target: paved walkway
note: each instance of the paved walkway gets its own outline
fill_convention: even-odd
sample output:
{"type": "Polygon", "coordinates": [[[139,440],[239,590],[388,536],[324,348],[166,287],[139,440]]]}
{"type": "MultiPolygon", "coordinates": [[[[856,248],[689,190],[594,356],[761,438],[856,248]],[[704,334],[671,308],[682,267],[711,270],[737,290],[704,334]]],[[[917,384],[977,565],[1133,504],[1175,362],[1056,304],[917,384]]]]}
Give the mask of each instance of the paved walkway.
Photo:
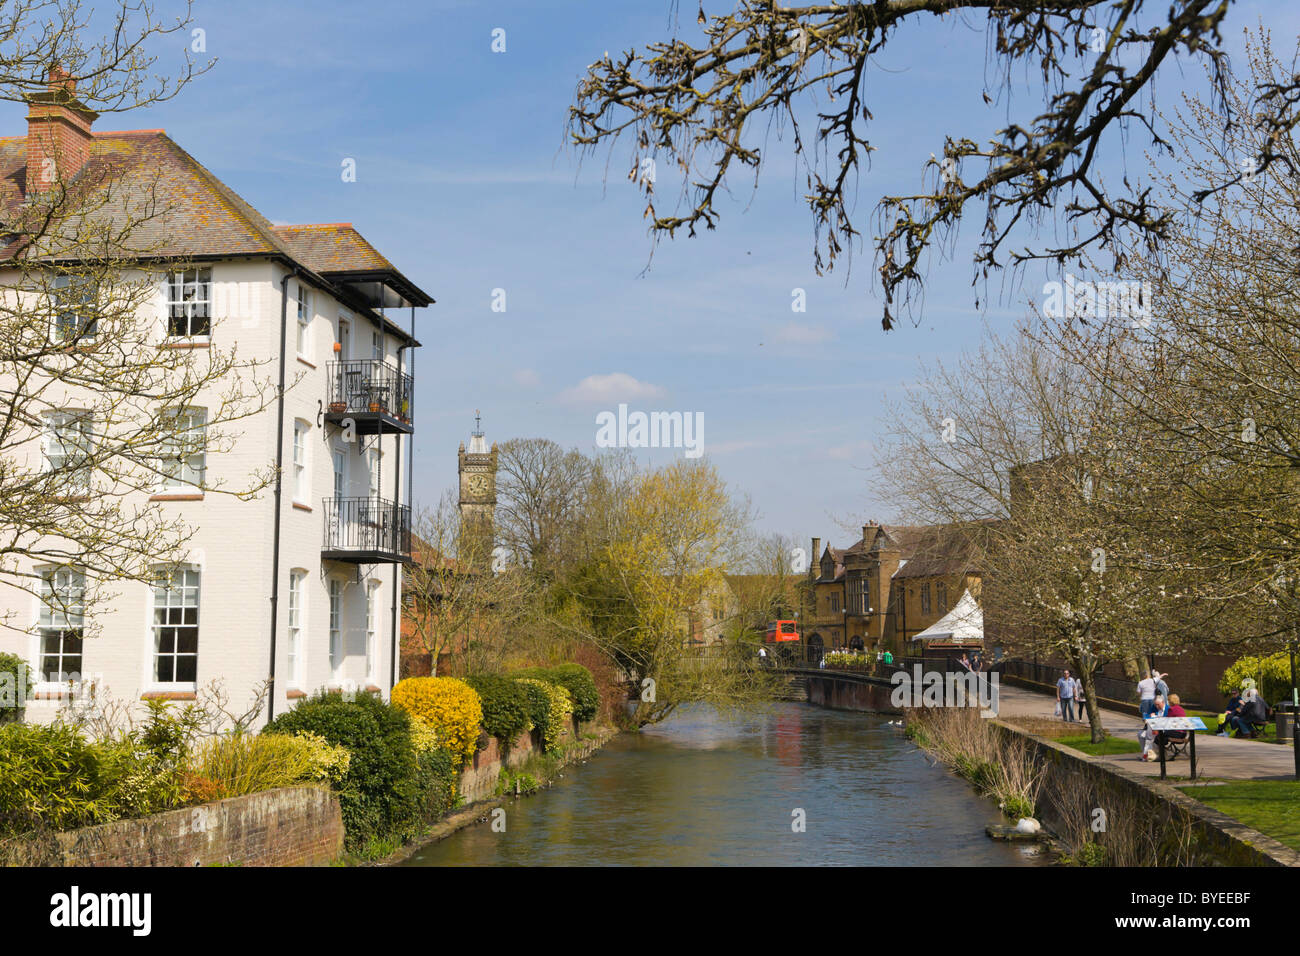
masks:
{"type": "MultiPolygon", "coordinates": [[[[1233,779],[1294,779],[1295,769],[1293,748],[1288,746],[1254,740],[1214,736],[1212,718],[1204,720],[1211,731],[1197,734],[1197,777],[1233,779]]],[[[1054,716],[1055,700],[1046,694],[1004,684],[999,687],[999,717],[1023,716],[1060,720],[1054,716]]],[[[1102,708],[1102,725],[1112,736],[1136,741],[1142,723],[1138,717],[1102,708]]],[[[1100,758],[1122,764],[1130,771],[1159,776],[1159,761],[1142,762],[1137,753],[1124,753],[1100,758]]],[[[1190,770],[1189,761],[1184,756],[1167,763],[1168,776],[1186,778],[1190,770]]],[[[1080,733],[1088,733],[1087,714],[1077,725],[1080,733]]]]}

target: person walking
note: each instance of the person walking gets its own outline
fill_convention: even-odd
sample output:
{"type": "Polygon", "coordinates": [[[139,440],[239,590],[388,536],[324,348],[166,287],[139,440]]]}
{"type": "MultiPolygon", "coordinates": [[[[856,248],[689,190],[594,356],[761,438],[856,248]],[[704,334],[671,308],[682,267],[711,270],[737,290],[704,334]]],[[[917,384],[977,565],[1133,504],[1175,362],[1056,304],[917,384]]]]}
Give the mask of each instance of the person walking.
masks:
{"type": "Polygon", "coordinates": [[[1152,676],[1150,671],[1145,671],[1143,678],[1136,684],[1139,695],[1139,709],[1140,715],[1144,720],[1150,716],[1156,694],[1156,683],[1152,676]]]}
{"type": "Polygon", "coordinates": [[[1156,694],[1167,702],[1169,700],[1170,690],[1164,678],[1169,675],[1160,673],[1157,669],[1151,672],[1152,677],[1155,682],[1156,694]]]}
{"type": "Polygon", "coordinates": [[[1084,717],[1086,702],[1082,683],[1080,678],[1074,678],[1075,692],[1074,696],[1076,712],[1076,719],[1082,721],[1084,717]]]}
{"type": "Polygon", "coordinates": [[[1075,681],[1071,676],[1069,670],[1063,670],[1063,676],[1057,680],[1057,697],[1061,718],[1065,721],[1073,721],[1073,705],[1075,693],[1075,681]]]}

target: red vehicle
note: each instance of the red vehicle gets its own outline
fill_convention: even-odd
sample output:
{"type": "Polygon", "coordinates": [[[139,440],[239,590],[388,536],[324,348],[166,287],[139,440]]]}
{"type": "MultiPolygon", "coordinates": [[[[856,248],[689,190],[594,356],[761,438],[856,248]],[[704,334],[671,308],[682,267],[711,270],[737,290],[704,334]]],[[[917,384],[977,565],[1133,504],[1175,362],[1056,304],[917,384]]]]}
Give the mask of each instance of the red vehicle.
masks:
{"type": "Polygon", "coordinates": [[[769,643],[799,642],[801,638],[797,630],[797,622],[793,620],[779,620],[769,624],[766,631],[764,642],[769,643]]]}

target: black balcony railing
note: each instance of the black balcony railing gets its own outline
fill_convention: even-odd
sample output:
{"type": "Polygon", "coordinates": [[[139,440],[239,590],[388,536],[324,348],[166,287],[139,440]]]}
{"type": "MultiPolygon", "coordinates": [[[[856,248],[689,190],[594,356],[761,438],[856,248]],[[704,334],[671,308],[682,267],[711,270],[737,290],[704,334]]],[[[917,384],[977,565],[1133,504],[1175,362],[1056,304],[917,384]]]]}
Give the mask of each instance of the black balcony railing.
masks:
{"type": "Polygon", "coordinates": [[[407,425],[413,421],[413,377],[399,371],[387,363],[379,360],[343,360],[328,363],[329,392],[328,401],[330,415],[345,415],[382,414],[407,425]]]}
{"type": "Polygon", "coordinates": [[[329,559],[362,563],[409,563],[411,551],[411,524],[409,507],[378,498],[328,498],[324,500],[325,532],[322,556],[329,559]]]}

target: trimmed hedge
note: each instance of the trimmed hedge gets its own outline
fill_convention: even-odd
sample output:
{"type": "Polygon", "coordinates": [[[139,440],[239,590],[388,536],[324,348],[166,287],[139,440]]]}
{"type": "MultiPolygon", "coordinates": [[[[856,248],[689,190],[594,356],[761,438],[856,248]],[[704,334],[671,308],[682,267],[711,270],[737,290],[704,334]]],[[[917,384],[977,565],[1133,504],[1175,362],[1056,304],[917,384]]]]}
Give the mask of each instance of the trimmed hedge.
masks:
{"type": "Polygon", "coordinates": [[[590,672],[584,666],[574,663],[566,663],[550,668],[533,667],[517,671],[513,676],[534,678],[561,686],[568,690],[573,700],[573,714],[580,722],[594,719],[599,709],[599,694],[594,680],[590,672]]]}
{"type": "Polygon", "coordinates": [[[550,696],[539,680],[535,678],[519,677],[514,682],[524,690],[528,700],[531,725],[540,730],[544,738],[548,726],[550,709],[550,696]]]}
{"type": "Polygon", "coordinates": [[[544,749],[549,751],[557,744],[567,727],[573,710],[572,699],[568,690],[560,685],[535,678],[520,678],[521,683],[535,687],[547,696],[548,704],[548,712],[545,722],[540,724],[543,734],[544,749]]]}
{"type": "Polygon", "coordinates": [[[461,766],[472,757],[476,749],[483,717],[482,705],[478,694],[462,680],[449,677],[418,677],[404,679],[394,686],[391,696],[394,704],[435,731],[440,745],[446,747],[461,766]]]}
{"type": "Polygon", "coordinates": [[[521,734],[529,730],[532,724],[529,696],[525,687],[512,678],[495,675],[474,675],[463,679],[478,694],[481,702],[483,727],[489,734],[498,738],[506,748],[521,734]]]}
{"type": "Polygon", "coordinates": [[[423,816],[427,796],[422,790],[422,775],[413,746],[410,719],[405,711],[369,694],[358,694],[351,700],[338,693],[320,692],[278,717],[264,728],[263,734],[294,734],[305,730],[345,748],[352,754],[347,771],[337,785],[348,849],[361,850],[372,840],[404,839],[412,834],[423,816]]]}

